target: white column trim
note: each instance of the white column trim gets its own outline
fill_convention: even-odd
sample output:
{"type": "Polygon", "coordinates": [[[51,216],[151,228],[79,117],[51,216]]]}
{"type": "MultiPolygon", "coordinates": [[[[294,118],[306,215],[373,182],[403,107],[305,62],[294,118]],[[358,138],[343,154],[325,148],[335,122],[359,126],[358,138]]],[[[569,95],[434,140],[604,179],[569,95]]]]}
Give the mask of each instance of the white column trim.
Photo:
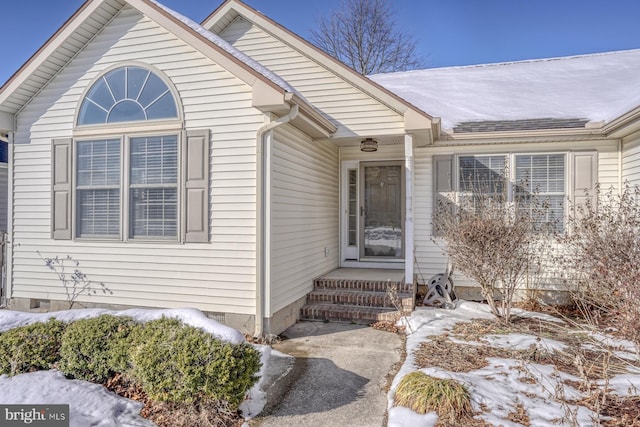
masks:
{"type": "Polygon", "coordinates": [[[404,141],[405,163],[405,192],[406,190],[405,204],[405,283],[413,283],[414,273],[414,215],[413,208],[414,186],[414,142],[412,134],[404,134],[404,141]]]}

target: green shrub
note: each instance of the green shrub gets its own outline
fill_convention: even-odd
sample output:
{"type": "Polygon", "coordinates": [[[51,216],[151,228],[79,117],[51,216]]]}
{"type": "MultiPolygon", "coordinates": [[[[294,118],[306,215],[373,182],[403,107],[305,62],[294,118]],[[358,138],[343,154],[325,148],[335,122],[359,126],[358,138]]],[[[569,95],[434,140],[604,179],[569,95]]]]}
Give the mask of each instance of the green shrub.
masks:
{"type": "Polygon", "coordinates": [[[51,317],[48,322],[39,322],[26,326],[15,328],[0,334],[0,373],[12,376],[18,374],[39,370],[50,369],[59,359],[61,340],[66,324],[51,317]]]}
{"type": "Polygon", "coordinates": [[[469,394],[465,386],[451,379],[440,379],[429,376],[420,371],[416,371],[403,376],[397,388],[395,398],[396,405],[407,407],[420,414],[435,411],[439,417],[449,421],[454,424],[464,418],[471,416],[472,410],[469,394]]]}
{"type": "Polygon", "coordinates": [[[103,315],[98,317],[78,320],[69,325],[62,337],[62,344],[60,350],[61,359],[58,368],[67,375],[75,378],[97,382],[103,382],[116,372],[125,372],[129,366],[129,351],[131,344],[131,332],[138,325],[132,318],[108,315],[103,315]]]}
{"type": "Polygon", "coordinates": [[[149,397],[155,400],[179,403],[196,401],[202,398],[227,401],[235,408],[242,402],[246,393],[258,380],[257,373],[260,367],[260,356],[258,351],[248,344],[244,343],[237,345],[224,343],[198,328],[186,325],[175,319],[162,318],[145,324],[135,332],[135,344],[132,350],[133,376],[140,384],[149,397]]]}

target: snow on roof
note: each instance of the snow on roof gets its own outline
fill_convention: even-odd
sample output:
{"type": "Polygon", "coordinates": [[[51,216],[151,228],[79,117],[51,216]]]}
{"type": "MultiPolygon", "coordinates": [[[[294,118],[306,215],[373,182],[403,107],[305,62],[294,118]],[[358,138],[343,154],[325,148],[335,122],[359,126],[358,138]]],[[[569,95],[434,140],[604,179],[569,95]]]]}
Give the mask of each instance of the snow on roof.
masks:
{"type": "Polygon", "coordinates": [[[250,67],[257,72],[288,92],[297,93],[292,86],[279,76],[236,48],[226,41],[194,21],[167,7],[156,0],[149,0],[159,7],[207,39],[211,42],[250,67]]]}
{"type": "Polygon", "coordinates": [[[439,68],[373,75],[369,77],[422,110],[442,119],[443,129],[453,129],[467,122],[498,121],[518,121],[536,119],[570,119],[576,121],[610,121],[640,105],[640,49],[587,55],[474,66],[439,68]]]}

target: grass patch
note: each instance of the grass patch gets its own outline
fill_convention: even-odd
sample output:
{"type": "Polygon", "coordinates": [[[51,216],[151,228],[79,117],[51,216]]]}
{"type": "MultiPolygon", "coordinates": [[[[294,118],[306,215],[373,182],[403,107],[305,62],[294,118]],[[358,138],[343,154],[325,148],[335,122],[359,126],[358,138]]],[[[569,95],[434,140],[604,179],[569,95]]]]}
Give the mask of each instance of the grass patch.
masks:
{"type": "Polygon", "coordinates": [[[429,376],[420,371],[415,371],[404,376],[397,387],[395,399],[396,405],[407,407],[418,413],[423,414],[435,411],[439,417],[449,422],[455,422],[472,416],[472,410],[469,393],[464,385],[450,379],[440,379],[429,376]]]}

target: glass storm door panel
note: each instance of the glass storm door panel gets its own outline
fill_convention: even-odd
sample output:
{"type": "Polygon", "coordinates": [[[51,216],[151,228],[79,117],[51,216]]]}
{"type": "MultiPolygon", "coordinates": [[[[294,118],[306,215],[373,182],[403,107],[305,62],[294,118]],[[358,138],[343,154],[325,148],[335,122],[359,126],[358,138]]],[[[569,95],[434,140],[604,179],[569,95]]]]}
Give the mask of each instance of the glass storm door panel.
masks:
{"type": "Polygon", "coordinates": [[[361,169],[361,189],[362,193],[361,218],[361,234],[360,257],[368,259],[404,259],[403,243],[404,205],[404,190],[403,167],[401,163],[384,162],[386,163],[363,163],[361,169]]]}

